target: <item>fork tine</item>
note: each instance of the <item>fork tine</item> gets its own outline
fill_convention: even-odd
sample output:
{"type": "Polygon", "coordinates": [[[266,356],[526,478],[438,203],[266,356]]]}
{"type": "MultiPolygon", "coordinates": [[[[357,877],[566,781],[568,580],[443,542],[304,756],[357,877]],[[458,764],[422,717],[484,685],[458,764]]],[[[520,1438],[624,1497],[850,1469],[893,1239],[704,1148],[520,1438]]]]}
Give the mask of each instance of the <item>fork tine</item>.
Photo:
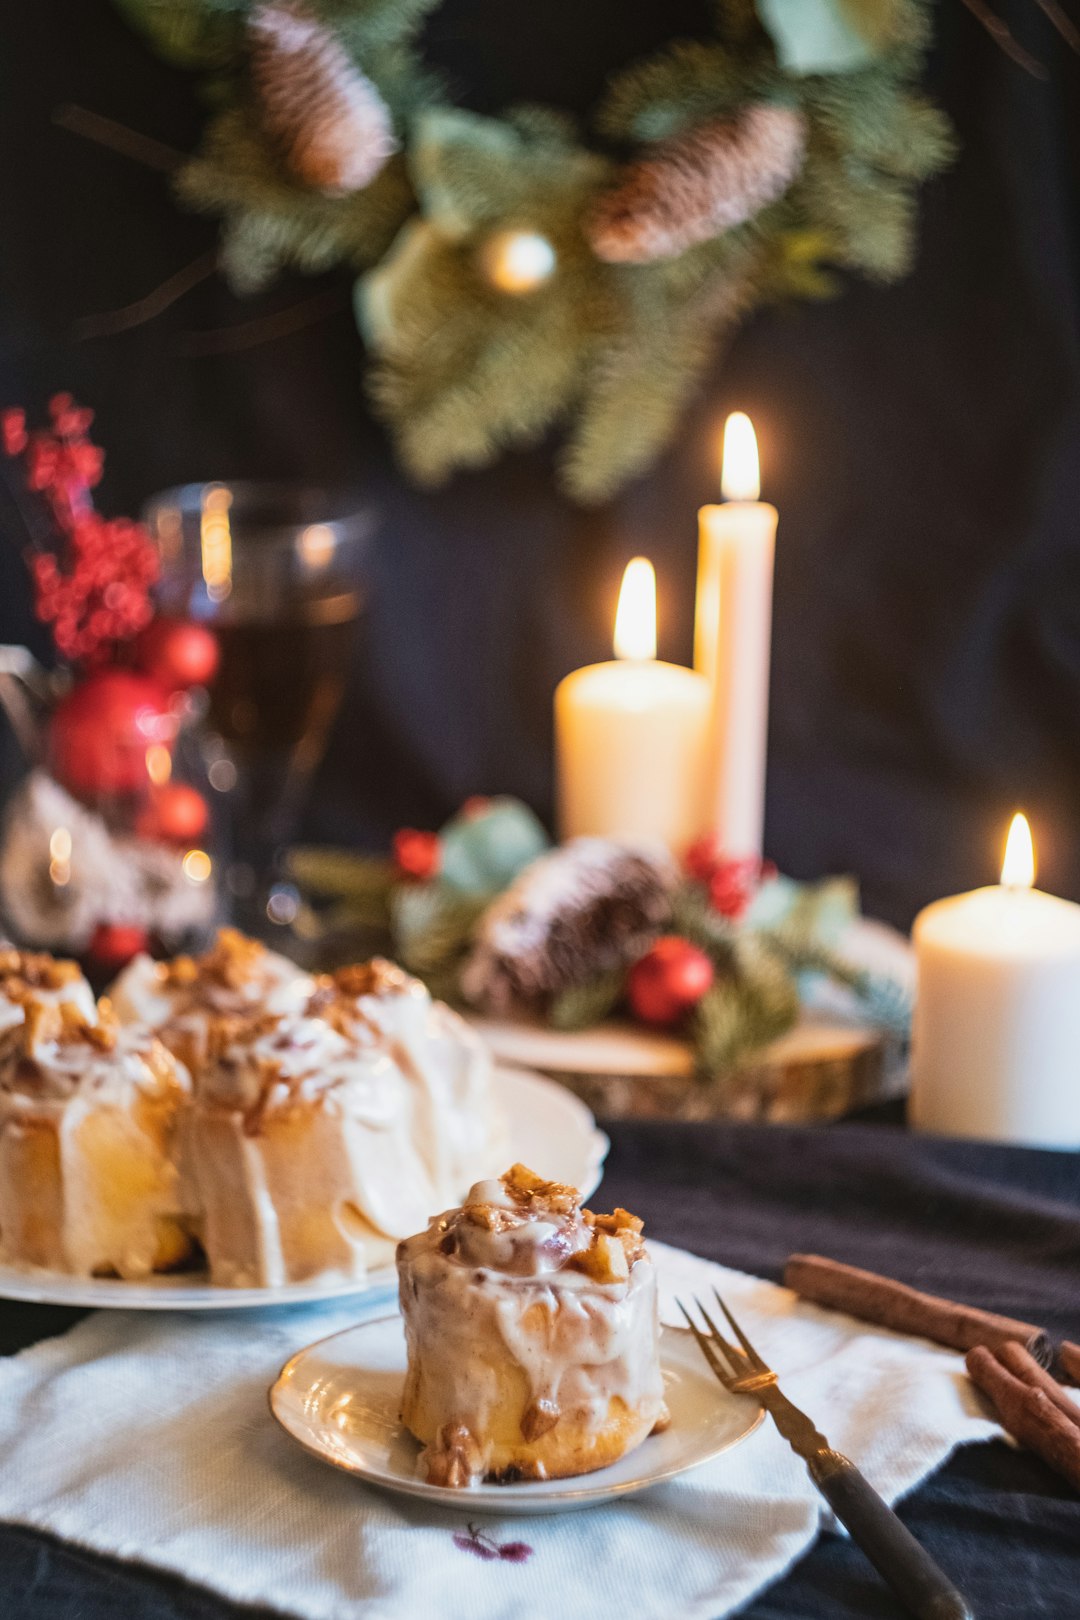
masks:
{"type": "Polygon", "coordinates": [[[737,1347],[724,1338],[703,1305],[700,1300],[695,1297],[695,1303],[710,1330],[714,1342],[721,1345],[730,1364],[734,1368],[736,1376],[741,1376],[746,1370],[747,1359],[737,1347]]]}
{"type": "Polygon", "coordinates": [[[731,1314],[723,1300],[714,1287],[714,1295],[727,1321],[738,1340],[751,1364],[756,1371],[763,1372],[770,1370],[765,1362],[754,1348],[731,1314]]]}
{"type": "Polygon", "coordinates": [[[703,1333],[688,1311],[681,1299],[676,1299],[676,1303],[684,1316],[708,1364],[726,1388],[734,1376],[724,1365],[716,1351],[714,1345],[707,1335],[703,1333]]]}

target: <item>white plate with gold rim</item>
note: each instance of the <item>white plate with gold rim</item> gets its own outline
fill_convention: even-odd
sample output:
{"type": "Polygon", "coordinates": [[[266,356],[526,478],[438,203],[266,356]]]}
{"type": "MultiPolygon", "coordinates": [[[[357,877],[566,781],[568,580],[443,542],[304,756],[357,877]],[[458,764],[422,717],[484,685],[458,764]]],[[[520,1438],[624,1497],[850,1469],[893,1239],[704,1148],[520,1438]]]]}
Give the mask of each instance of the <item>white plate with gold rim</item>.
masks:
{"type": "MultiPolygon", "coordinates": [[[[393,1267],[381,1267],[362,1281],[315,1281],[272,1288],[229,1288],[212,1286],[203,1272],[163,1274],[139,1283],[110,1278],[82,1278],[56,1272],[0,1264],[0,1299],[85,1308],[198,1311],[296,1305],[358,1295],[396,1283],[393,1267]]],[[[507,1114],[509,1143],[505,1162],[489,1167],[495,1177],[519,1159],[544,1176],[576,1187],[587,1197],[599,1184],[609,1143],[585,1105],[559,1084],[523,1070],[499,1068],[497,1076],[507,1114]]]]}
{"type": "Polygon", "coordinates": [[[375,1486],[465,1512],[529,1515],[597,1506],[670,1479],[710,1461],[742,1442],[762,1423],[764,1411],[752,1401],[726,1392],[707,1368],[689,1331],[665,1325],[661,1340],[661,1360],[671,1424],[612,1465],[591,1473],[558,1480],[476,1484],[461,1491],[427,1483],[418,1473],[419,1446],[399,1420],[407,1353],[402,1319],[396,1314],[370,1320],[311,1345],[291,1358],[270,1390],[270,1408],[281,1427],[310,1454],[375,1486]]]}

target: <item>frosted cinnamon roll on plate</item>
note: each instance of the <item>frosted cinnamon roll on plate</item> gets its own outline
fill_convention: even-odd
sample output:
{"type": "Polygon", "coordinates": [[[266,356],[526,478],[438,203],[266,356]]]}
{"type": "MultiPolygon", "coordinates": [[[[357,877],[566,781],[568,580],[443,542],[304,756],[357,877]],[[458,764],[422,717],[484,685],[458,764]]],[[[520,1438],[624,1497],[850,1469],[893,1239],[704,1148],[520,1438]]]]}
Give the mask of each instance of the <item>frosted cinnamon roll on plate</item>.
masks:
{"type": "Polygon", "coordinates": [[[187,1260],[192,1246],[185,1227],[183,1190],[173,1156],[179,1121],[191,1089],[187,1073],[147,1029],[121,1029],[103,1002],[99,1019],[91,1024],[75,1004],[30,1000],[25,1004],[23,1020],[0,1035],[0,1258],[7,1262],[76,1274],[138,1280],[187,1260]]]}
{"type": "Polygon", "coordinates": [[[658,1326],[654,1268],[642,1242],[640,1222],[623,1210],[597,1217],[582,1208],[579,1194],[516,1166],[499,1180],[476,1185],[462,1206],[437,1217],[398,1247],[401,1313],[372,1319],[307,1347],[286,1364],[270,1393],[271,1409],[285,1431],[316,1458],[385,1489],[463,1511],[529,1515],[598,1505],[674,1477],[731,1449],[761,1425],[763,1411],[718,1385],[687,1330],[658,1326]]]}
{"type": "Polygon", "coordinates": [[[572,1188],[544,1181],[519,1163],[498,1180],[475,1184],[461,1207],[440,1216],[399,1246],[397,1257],[408,1366],[402,1405],[402,1422],[425,1447],[420,1464],[428,1482],[460,1488],[480,1479],[553,1479],[603,1469],[668,1421],[659,1355],[660,1332],[655,1274],[641,1236],[642,1223],[622,1209],[601,1217],[581,1208],[580,1195],[572,1188]]]}

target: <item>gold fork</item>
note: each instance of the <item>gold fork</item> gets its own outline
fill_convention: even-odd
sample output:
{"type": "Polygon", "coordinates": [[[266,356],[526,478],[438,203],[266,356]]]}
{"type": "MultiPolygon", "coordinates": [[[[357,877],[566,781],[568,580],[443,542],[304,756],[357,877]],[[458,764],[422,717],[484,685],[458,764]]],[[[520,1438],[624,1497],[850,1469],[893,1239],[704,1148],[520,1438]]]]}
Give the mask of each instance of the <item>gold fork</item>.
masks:
{"type": "Polygon", "coordinates": [[[735,1345],[722,1335],[698,1298],[693,1301],[708,1331],[703,1331],[681,1300],[677,1302],[710,1368],[729,1392],[754,1396],[769,1413],[781,1435],[806,1463],[810,1477],[852,1537],[907,1609],[921,1620],[973,1620],[971,1608],[935,1562],[848,1458],[833,1449],[807,1416],[780,1391],[776,1373],[763,1361],[714,1289],[715,1299],[739,1345],[735,1345]]]}

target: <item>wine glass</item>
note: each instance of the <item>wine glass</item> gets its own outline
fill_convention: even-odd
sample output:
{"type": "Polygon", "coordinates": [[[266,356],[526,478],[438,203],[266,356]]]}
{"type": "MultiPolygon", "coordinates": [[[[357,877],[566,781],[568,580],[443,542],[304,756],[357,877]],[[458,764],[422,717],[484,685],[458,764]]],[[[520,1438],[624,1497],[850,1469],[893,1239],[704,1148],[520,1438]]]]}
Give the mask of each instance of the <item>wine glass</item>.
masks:
{"type": "Polygon", "coordinates": [[[219,640],[220,663],[208,690],[208,772],[211,785],[230,802],[232,856],[228,879],[236,910],[250,929],[291,922],[296,903],[279,884],[281,854],[294,836],[312,776],[322,759],[348,677],[356,625],[365,599],[363,559],[375,525],[372,510],[347,492],[295,485],[242,481],[184,485],[155,495],[144,507],[144,519],[159,548],[162,570],[157,592],[160,611],[210,626],[219,640]]]}

